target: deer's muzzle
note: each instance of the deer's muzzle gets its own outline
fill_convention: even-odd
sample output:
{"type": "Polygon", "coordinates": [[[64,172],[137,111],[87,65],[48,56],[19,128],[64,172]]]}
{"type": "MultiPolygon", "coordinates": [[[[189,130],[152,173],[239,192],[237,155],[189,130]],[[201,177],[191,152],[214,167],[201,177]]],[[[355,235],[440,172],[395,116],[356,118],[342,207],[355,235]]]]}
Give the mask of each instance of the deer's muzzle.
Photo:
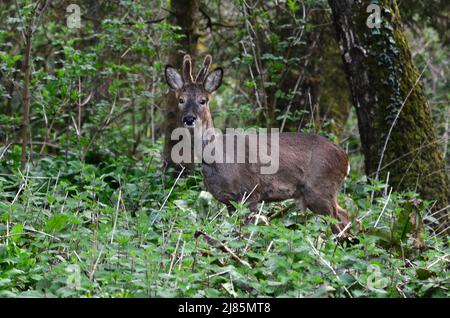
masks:
{"type": "Polygon", "coordinates": [[[192,114],[187,115],[183,116],[182,120],[185,127],[190,127],[188,128],[195,127],[196,116],[192,114]]]}

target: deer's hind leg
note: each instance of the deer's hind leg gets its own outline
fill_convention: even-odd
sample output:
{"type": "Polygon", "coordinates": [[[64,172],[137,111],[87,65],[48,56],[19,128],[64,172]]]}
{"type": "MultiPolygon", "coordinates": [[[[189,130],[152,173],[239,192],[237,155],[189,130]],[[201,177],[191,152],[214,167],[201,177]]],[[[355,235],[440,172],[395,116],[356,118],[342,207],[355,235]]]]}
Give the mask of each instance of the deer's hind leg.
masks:
{"type": "MultiPolygon", "coordinates": [[[[338,234],[342,232],[348,224],[349,220],[348,213],[337,204],[336,193],[323,192],[319,192],[312,190],[305,190],[304,200],[307,208],[308,208],[313,212],[317,214],[324,215],[328,215],[334,218],[339,221],[337,224],[333,224],[331,227],[334,234],[338,234]]],[[[345,233],[342,234],[345,236],[345,233]]]]}
{"type": "MultiPolygon", "coordinates": [[[[341,232],[342,231],[344,230],[349,233],[350,233],[349,224],[350,222],[348,213],[346,210],[339,206],[336,198],[335,202],[336,216],[335,216],[338,221],[339,219],[341,227],[339,228],[341,232]]],[[[343,232],[344,236],[346,235],[343,232]]]]}

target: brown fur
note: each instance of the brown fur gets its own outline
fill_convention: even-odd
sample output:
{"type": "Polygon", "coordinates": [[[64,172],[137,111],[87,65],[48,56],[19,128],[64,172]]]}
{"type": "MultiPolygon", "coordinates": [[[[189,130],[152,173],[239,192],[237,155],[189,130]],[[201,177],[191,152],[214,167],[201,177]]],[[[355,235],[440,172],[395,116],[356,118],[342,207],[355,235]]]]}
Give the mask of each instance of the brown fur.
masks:
{"type": "MultiPolygon", "coordinates": [[[[342,149],[325,138],[314,134],[294,133],[280,133],[279,138],[279,170],[274,174],[265,175],[260,173],[261,163],[224,163],[202,164],[202,171],[206,188],[217,199],[231,208],[231,201],[241,201],[244,195],[254,191],[247,201],[251,210],[256,211],[258,203],[263,201],[268,202],[296,199],[300,204],[308,208],[315,213],[323,215],[330,215],[340,222],[336,225],[332,225],[333,233],[340,233],[349,222],[348,213],[338,205],[337,194],[342,183],[348,172],[348,159],[346,154],[342,149]]],[[[177,98],[184,100],[180,107],[183,116],[194,114],[197,118],[202,120],[203,128],[213,128],[209,104],[211,93],[204,90],[204,83],[210,75],[205,75],[211,61],[207,57],[204,67],[200,72],[202,81],[192,83],[188,80],[180,89],[176,90],[177,98]],[[205,105],[199,104],[203,100],[207,100],[205,105]]],[[[189,75],[190,73],[190,58],[189,60],[189,75]]]]}
{"type": "Polygon", "coordinates": [[[202,169],[205,185],[208,191],[212,193],[215,198],[231,207],[230,201],[241,201],[246,192],[247,196],[254,188],[253,194],[247,200],[250,210],[256,212],[257,204],[263,201],[268,202],[280,201],[288,199],[295,199],[301,206],[309,208],[312,212],[323,215],[329,215],[337,219],[341,223],[332,227],[334,233],[339,233],[349,222],[347,212],[338,205],[337,194],[342,183],[347,174],[348,162],[347,156],[342,149],[325,138],[314,134],[294,133],[281,133],[279,146],[280,152],[279,170],[273,175],[260,173],[261,164],[235,163],[224,163],[202,164],[202,169]]]}

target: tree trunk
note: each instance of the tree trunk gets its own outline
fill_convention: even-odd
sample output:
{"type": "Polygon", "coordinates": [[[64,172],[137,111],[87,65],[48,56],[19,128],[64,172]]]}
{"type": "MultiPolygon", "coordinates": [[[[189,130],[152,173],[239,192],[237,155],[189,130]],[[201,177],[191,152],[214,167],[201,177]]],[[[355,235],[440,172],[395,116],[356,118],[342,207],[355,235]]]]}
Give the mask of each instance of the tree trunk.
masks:
{"type": "MultiPolygon", "coordinates": [[[[450,194],[449,180],[439,145],[436,132],[419,74],[411,59],[411,53],[404,35],[396,0],[381,0],[376,3],[380,7],[381,21],[379,28],[370,28],[368,22],[373,22],[370,15],[374,11],[367,10],[372,1],[336,0],[328,0],[332,10],[334,23],[346,73],[351,87],[353,103],[356,108],[359,129],[365,161],[366,174],[370,177],[384,179],[390,173],[389,184],[399,191],[406,190],[418,191],[423,198],[437,201],[435,208],[443,208],[448,205],[450,194]]],[[[445,208],[437,217],[441,222],[441,226],[449,223],[449,214],[445,208]]]]}
{"type": "Polygon", "coordinates": [[[32,35],[31,27],[28,27],[25,31],[25,50],[23,68],[24,79],[23,90],[23,99],[21,139],[22,150],[21,157],[21,171],[25,171],[27,160],[27,151],[29,140],[29,125],[30,117],[29,119],[30,109],[30,99],[31,65],[30,61],[31,57],[32,35]]]}
{"type": "MultiPolygon", "coordinates": [[[[199,0],[171,0],[171,13],[169,21],[172,25],[177,26],[181,28],[180,33],[185,36],[168,52],[167,63],[181,69],[182,59],[184,54],[190,54],[195,57],[197,50],[197,45],[200,34],[198,27],[200,15],[199,8],[199,0]]],[[[164,129],[165,135],[165,141],[163,153],[164,165],[165,168],[173,167],[177,169],[180,168],[171,160],[171,152],[172,148],[177,141],[171,141],[171,134],[174,129],[180,126],[181,120],[179,116],[178,104],[174,92],[169,92],[164,102],[165,114],[165,125],[164,129]]],[[[194,171],[194,164],[185,164],[187,173],[194,171]]]]}

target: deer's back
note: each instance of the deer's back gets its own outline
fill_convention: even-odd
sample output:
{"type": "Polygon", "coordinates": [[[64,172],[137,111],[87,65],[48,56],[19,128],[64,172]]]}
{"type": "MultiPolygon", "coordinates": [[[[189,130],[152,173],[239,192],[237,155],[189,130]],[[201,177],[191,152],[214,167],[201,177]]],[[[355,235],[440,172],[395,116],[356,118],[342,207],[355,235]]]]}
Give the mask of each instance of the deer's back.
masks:
{"type": "MultiPolygon", "coordinates": [[[[258,201],[279,201],[291,198],[301,197],[304,191],[320,184],[325,192],[336,192],[348,172],[348,161],[347,156],[341,148],[325,138],[314,134],[294,133],[280,133],[279,138],[279,169],[273,174],[261,174],[261,163],[225,163],[203,164],[202,169],[206,188],[220,201],[226,203],[230,201],[240,201],[245,193],[249,194],[254,189],[252,196],[256,197],[258,201]]],[[[272,149],[269,138],[269,149],[272,149]]]]}

